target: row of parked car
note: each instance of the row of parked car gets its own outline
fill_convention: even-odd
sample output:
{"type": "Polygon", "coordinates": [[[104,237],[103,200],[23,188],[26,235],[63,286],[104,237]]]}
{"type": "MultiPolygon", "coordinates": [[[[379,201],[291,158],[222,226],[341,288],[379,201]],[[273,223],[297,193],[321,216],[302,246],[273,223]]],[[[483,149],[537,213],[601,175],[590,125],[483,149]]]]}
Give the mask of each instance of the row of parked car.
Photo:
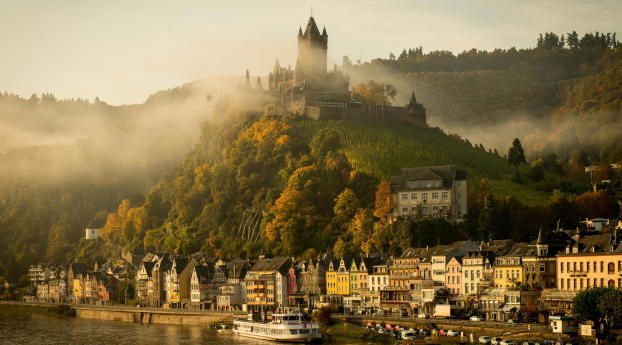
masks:
{"type": "Polygon", "coordinates": [[[379,334],[383,334],[393,336],[398,339],[412,339],[430,337],[434,330],[436,334],[440,336],[448,336],[453,337],[461,335],[458,331],[452,330],[434,329],[436,330],[421,329],[407,328],[396,325],[381,323],[376,324],[372,322],[367,323],[366,327],[369,331],[373,331],[379,334]]]}
{"type": "MultiPolygon", "coordinates": [[[[505,340],[499,337],[494,337],[482,336],[478,339],[480,344],[501,345],[514,345],[515,343],[510,340],[505,340]]],[[[516,345],[573,345],[570,343],[563,344],[562,342],[557,342],[550,340],[545,340],[541,342],[529,341],[525,341],[520,343],[516,345]]]]}

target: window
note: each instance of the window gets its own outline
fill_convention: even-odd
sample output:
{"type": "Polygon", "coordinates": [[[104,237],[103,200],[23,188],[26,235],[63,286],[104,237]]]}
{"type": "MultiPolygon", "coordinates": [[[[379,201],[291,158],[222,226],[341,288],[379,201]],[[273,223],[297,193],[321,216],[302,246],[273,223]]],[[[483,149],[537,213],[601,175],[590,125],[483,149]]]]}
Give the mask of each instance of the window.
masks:
{"type": "Polygon", "coordinates": [[[545,270],[545,264],[541,263],[539,269],[540,272],[544,272],[545,270]]]}
{"type": "Polygon", "coordinates": [[[462,193],[458,192],[460,193],[457,193],[457,199],[461,199],[462,197],[462,193]]]}
{"type": "Polygon", "coordinates": [[[608,274],[614,274],[615,272],[615,264],[612,262],[611,261],[608,265],[608,274]]]}
{"type": "Polygon", "coordinates": [[[433,192],[432,195],[432,199],[438,199],[438,192],[433,192]]]}
{"type": "Polygon", "coordinates": [[[588,274],[590,271],[590,263],[588,262],[586,262],[586,270],[588,274]]]}
{"type": "Polygon", "coordinates": [[[564,281],[562,278],[560,281],[560,288],[563,289],[564,289],[564,281]]]}
{"type": "Polygon", "coordinates": [[[428,196],[427,197],[427,193],[422,193],[421,196],[422,199],[425,200],[426,200],[428,196]]]}
{"type": "Polygon", "coordinates": [[[413,200],[417,200],[417,193],[412,193],[411,195],[411,199],[413,200]]]}
{"type": "Polygon", "coordinates": [[[440,182],[436,182],[435,185],[435,187],[440,187],[441,185],[441,183],[440,182]]]}
{"type": "Polygon", "coordinates": [[[402,194],[401,197],[402,200],[408,200],[408,195],[406,194],[402,194]]]}
{"type": "Polygon", "coordinates": [[[448,192],[442,192],[442,196],[441,194],[442,199],[447,199],[448,197],[448,192]]]}
{"type": "Polygon", "coordinates": [[[408,208],[406,207],[405,207],[402,209],[403,213],[407,213],[408,212],[408,208]]]}
{"type": "MultiPolygon", "coordinates": [[[[600,261],[600,272],[603,273],[604,271],[604,262],[602,261],[600,261]]],[[[603,285],[602,283],[601,286],[603,285]]]]}
{"type": "Polygon", "coordinates": [[[562,263],[560,263],[560,272],[563,273],[564,273],[564,264],[562,263]]]}

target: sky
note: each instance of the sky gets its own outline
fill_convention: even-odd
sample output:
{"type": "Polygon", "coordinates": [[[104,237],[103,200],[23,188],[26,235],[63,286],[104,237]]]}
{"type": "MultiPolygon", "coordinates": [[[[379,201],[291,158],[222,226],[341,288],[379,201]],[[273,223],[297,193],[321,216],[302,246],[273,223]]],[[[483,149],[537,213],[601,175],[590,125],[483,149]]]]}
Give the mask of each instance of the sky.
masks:
{"type": "Polygon", "coordinates": [[[329,36],[329,65],[341,63],[343,55],[348,55],[353,61],[387,57],[391,51],[398,55],[403,48],[423,46],[424,52],[435,50],[452,50],[455,54],[468,49],[521,48],[534,46],[537,34],[547,32],[617,32],[622,38],[622,1],[548,0],[507,1],[503,0],[266,0],[193,1],[143,0],[0,0],[0,92],[6,91],[28,97],[33,93],[51,92],[59,98],[84,98],[92,100],[96,97],[111,104],[142,103],[151,93],[215,75],[242,75],[247,68],[252,75],[266,75],[272,68],[277,57],[283,65],[294,65],[296,56],[296,37],[299,25],[304,27],[312,11],[320,30],[325,25],[329,36]]]}

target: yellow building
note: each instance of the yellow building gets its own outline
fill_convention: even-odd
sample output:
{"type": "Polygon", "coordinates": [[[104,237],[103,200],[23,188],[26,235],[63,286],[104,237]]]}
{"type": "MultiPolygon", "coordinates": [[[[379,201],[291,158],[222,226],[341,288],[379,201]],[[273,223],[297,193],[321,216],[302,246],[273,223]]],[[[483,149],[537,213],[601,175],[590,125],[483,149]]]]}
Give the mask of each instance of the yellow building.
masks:
{"type": "Polygon", "coordinates": [[[349,294],[355,295],[358,294],[359,288],[359,269],[357,263],[355,259],[354,258],[351,262],[349,272],[349,294]]]}
{"type": "Polygon", "coordinates": [[[350,295],[350,287],[348,267],[346,265],[346,260],[342,258],[339,263],[339,265],[336,271],[337,289],[337,294],[342,295],[350,295]]]}
{"type": "Polygon", "coordinates": [[[505,255],[499,256],[495,259],[493,279],[494,286],[498,288],[512,288],[517,287],[523,284],[523,273],[522,258],[530,249],[527,243],[519,243],[512,246],[508,252],[505,255]]]}
{"type": "Polygon", "coordinates": [[[337,264],[334,260],[330,260],[328,268],[326,272],[326,287],[327,295],[336,295],[337,293],[337,281],[336,270],[337,264]]]}

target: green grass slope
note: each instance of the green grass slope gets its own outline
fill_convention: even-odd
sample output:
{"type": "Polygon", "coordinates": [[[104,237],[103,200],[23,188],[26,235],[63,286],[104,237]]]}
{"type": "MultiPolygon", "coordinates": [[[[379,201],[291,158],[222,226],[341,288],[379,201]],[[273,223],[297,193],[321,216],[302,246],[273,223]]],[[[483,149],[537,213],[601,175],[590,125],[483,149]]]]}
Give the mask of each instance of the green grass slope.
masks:
{"type": "Polygon", "coordinates": [[[528,205],[543,205],[549,203],[549,194],[531,189],[509,181],[514,171],[504,158],[475,147],[459,138],[444,134],[441,130],[434,128],[407,126],[394,124],[383,124],[368,122],[349,122],[326,120],[319,121],[307,120],[296,121],[297,127],[310,137],[318,130],[324,128],[334,128],[339,131],[346,156],[356,170],[384,179],[394,175],[398,175],[403,167],[453,164],[469,171],[471,182],[473,183],[483,177],[488,177],[494,195],[501,197],[509,195],[528,205]]]}

